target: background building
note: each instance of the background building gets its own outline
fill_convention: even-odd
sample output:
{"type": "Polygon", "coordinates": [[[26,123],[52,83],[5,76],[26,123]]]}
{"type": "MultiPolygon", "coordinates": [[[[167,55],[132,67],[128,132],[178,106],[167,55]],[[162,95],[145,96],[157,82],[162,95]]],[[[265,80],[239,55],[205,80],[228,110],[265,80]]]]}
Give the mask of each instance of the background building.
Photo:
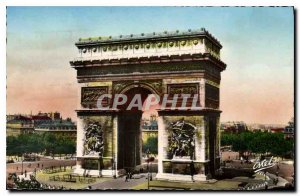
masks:
{"type": "Polygon", "coordinates": [[[20,134],[27,133],[33,133],[34,131],[34,125],[32,119],[29,117],[28,117],[21,115],[8,115],[7,121],[6,124],[6,136],[16,136],[20,134]]]}
{"type": "Polygon", "coordinates": [[[231,121],[227,122],[221,123],[221,131],[225,132],[226,133],[240,133],[246,131],[248,131],[248,127],[247,127],[246,123],[245,123],[242,121],[231,121]]]}
{"type": "Polygon", "coordinates": [[[45,113],[39,112],[39,113],[35,115],[29,114],[31,115],[19,115],[21,114],[13,115],[7,115],[6,130],[6,135],[9,136],[16,136],[22,134],[49,132],[57,134],[65,135],[70,137],[76,139],[76,132],[77,134],[76,124],[69,118],[63,120],[59,112],[55,112],[45,113]]]}
{"type": "Polygon", "coordinates": [[[66,119],[68,120],[53,120],[49,122],[40,124],[34,127],[34,131],[37,133],[46,133],[44,132],[54,133],[60,135],[66,136],[71,138],[76,139],[77,129],[77,128],[74,122],[71,121],[71,119],[66,119]]]}
{"type": "Polygon", "coordinates": [[[157,116],[151,114],[150,119],[143,119],[142,122],[142,141],[144,145],[147,142],[148,138],[153,137],[157,138],[158,136],[158,129],[157,116]]]}

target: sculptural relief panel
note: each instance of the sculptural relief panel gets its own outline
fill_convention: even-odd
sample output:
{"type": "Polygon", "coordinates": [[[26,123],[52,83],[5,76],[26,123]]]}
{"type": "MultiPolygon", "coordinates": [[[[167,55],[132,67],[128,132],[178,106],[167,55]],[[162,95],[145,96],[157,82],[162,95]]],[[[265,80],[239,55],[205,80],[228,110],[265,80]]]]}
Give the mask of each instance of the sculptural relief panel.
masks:
{"type": "Polygon", "coordinates": [[[169,131],[171,132],[171,136],[169,139],[169,153],[173,158],[176,157],[181,157],[179,158],[186,157],[192,159],[194,158],[195,144],[195,140],[194,136],[195,134],[196,128],[193,124],[189,123],[184,120],[180,120],[178,121],[172,122],[169,127],[169,131]]]}
{"type": "Polygon", "coordinates": [[[99,122],[91,122],[88,124],[86,124],[84,131],[85,136],[84,145],[84,155],[96,155],[100,157],[104,156],[103,155],[104,149],[103,129],[103,128],[99,122]]]}
{"type": "MultiPolygon", "coordinates": [[[[167,87],[167,92],[169,95],[169,99],[172,99],[175,94],[179,95],[178,96],[177,107],[181,107],[183,100],[183,94],[190,96],[187,100],[186,105],[183,107],[190,107],[192,106],[193,98],[196,95],[199,95],[199,83],[181,83],[177,84],[168,84],[167,87]]],[[[200,97],[198,96],[197,105],[198,107],[199,105],[199,101],[200,97]]]]}
{"type": "Polygon", "coordinates": [[[110,157],[112,156],[112,152],[113,144],[115,138],[113,136],[113,116],[107,115],[105,116],[86,116],[82,117],[84,126],[83,127],[83,156],[94,157],[110,157]]]}
{"type": "MultiPolygon", "coordinates": [[[[108,93],[108,88],[107,86],[104,86],[100,87],[82,87],[81,92],[81,103],[82,107],[87,108],[96,108],[98,98],[102,95],[108,93]]],[[[109,102],[110,101],[106,98],[105,98],[102,103],[103,105],[107,105],[109,102]]]]}
{"type": "Polygon", "coordinates": [[[190,95],[198,94],[199,92],[199,85],[196,83],[184,83],[180,84],[169,84],[168,87],[168,94],[172,95],[177,94],[192,94],[190,95]]]}
{"type": "Polygon", "coordinates": [[[194,159],[198,159],[198,156],[203,156],[194,150],[201,147],[202,143],[201,144],[202,138],[202,133],[201,129],[203,121],[203,116],[163,116],[163,121],[166,127],[166,133],[167,133],[166,137],[168,137],[167,144],[164,150],[167,154],[167,159],[190,159],[190,160],[194,159]]]}

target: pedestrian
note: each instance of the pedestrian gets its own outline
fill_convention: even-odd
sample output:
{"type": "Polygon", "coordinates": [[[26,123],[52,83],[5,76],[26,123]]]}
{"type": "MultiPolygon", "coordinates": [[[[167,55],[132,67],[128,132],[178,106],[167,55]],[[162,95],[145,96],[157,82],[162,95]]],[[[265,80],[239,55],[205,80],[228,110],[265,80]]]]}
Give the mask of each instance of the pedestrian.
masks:
{"type": "Polygon", "coordinates": [[[25,179],[27,176],[27,170],[25,170],[25,179]]]}
{"type": "Polygon", "coordinates": [[[43,170],[43,164],[41,165],[42,167],[43,170]]]}
{"type": "Polygon", "coordinates": [[[39,167],[39,163],[38,162],[37,167],[39,167]]]}
{"type": "Polygon", "coordinates": [[[17,165],[16,170],[18,170],[18,166],[17,165]]]}
{"type": "Polygon", "coordinates": [[[128,182],[128,173],[126,173],[125,180],[125,182],[128,182]]]}

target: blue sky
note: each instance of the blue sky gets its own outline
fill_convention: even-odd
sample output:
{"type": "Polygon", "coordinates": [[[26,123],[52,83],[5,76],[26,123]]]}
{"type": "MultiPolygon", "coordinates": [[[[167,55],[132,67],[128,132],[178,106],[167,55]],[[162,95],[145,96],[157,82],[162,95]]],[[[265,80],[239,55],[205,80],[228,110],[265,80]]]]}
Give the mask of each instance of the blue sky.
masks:
{"type": "Polygon", "coordinates": [[[7,7],[7,71],[8,77],[7,82],[8,88],[7,107],[8,113],[37,111],[42,110],[61,110],[65,115],[75,117],[74,109],[76,108],[76,72],[70,68],[68,62],[76,56],[76,50],[74,43],[81,37],[107,36],[112,35],[159,32],[167,30],[181,30],[205,28],[217,38],[222,44],[221,58],[228,66],[227,70],[222,74],[221,99],[222,121],[231,120],[243,120],[247,122],[286,123],[293,115],[293,64],[294,26],[293,9],[289,7],[190,7],[7,7]],[[60,100],[55,103],[48,105],[42,104],[49,98],[60,100]],[[31,85],[35,92],[26,92],[27,85],[31,85]],[[44,90],[46,86],[53,88],[51,94],[44,90]],[[64,107],[59,106],[61,100],[67,100],[64,107]],[[67,93],[63,92],[66,87],[71,90],[67,93]],[[39,95],[34,94],[38,91],[39,95]]]}

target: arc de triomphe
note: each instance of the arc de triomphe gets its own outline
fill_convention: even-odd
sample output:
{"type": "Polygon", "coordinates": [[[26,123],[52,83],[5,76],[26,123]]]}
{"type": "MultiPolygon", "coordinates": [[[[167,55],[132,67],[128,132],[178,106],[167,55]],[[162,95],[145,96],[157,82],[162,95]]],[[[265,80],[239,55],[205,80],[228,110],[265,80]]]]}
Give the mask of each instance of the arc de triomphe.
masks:
{"type": "MultiPolygon", "coordinates": [[[[133,168],[141,163],[141,133],[140,129],[141,111],[127,112],[122,109],[114,109],[98,110],[97,105],[97,99],[104,94],[131,94],[139,93],[143,95],[154,94],[161,96],[167,93],[171,98],[175,93],[198,95],[197,105],[201,109],[193,110],[183,110],[178,106],[175,111],[168,108],[158,109],[158,171],[157,178],[162,179],[191,181],[191,166],[194,172],[194,180],[199,181],[214,177],[216,171],[220,166],[220,144],[219,121],[220,117],[219,102],[221,72],[225,70],[226,66],[220,59],[220,51],[222,47],[219,41],[203,28],[199,30],[194,30],[156,33],[111,37],[101,37],[81,39],[75,44],[78,49],[78,57],[69,63],[77,71],[78,91],[80,97],[78,101],[77,116],[77,164],[74,172],[84,175],[120,176],[122,169],[133,168]]],[[[111,106],[112,99],[108,98],[102,101],[103,105],[111,106]]]]}

